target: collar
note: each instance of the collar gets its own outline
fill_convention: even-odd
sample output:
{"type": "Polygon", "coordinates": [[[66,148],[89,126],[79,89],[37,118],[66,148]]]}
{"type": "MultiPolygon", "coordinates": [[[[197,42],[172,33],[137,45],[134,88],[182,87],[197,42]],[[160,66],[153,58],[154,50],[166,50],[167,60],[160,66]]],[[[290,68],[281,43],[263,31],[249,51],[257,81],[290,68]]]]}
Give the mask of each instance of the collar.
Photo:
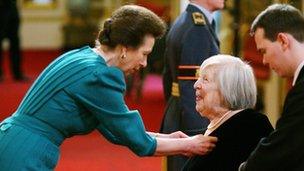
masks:
{"type": "Polygon", "coordinates": [[[209,11],[203,7],[198,5],[194,3],[188,3],[196,7],[205,15],[209,22],[210,23],[212,23],[213,19],[213,15],[212,12],[209,11]]]}
{"type": "Polygon", "coordinates": [[[298,77],[300,72],[304,65],[304,59],[298,66],[294,74],[293,83],[292,81],[292,86],[294,86],[298,77]]]}
{"type": "Polygon", "coordinates": [[[96,49],[98,48],[91,48],[93,51],[94,52],[98,55],[102,57],[102,54],[96,49]]]}
{"type": "Polygon", "coordinates": [[[107,66],[109,66],[108,62],[107,64],[107,59],[103,56],[106,56],[102,54],[97,48],[98,47],[91,48],[92,51],[97,55],[98,55],[103,59],[107,66]]]}
{"type": "Polygon", "coordinates": [[[230,110],[224,114],[221,118],[215,121],[210,121],[210,123],[207,127],[207,129],[204,134],[206,136],[208,136],[209,135],[221,125],[225,122],[230,118],[236,114],[244,110],[245,109],[240,109],[238,110],[230,110]]]}

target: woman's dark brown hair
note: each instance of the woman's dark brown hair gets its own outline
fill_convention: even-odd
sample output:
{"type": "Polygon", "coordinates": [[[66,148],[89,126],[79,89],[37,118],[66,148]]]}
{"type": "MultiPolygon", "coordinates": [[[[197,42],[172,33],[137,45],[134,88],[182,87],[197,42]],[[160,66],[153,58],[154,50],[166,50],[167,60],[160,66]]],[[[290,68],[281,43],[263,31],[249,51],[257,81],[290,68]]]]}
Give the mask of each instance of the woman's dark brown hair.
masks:
{"type": "Polygon", "coordinates": [[[151,34],[154,38],[158,38],[163,36],[166,30],[166,26],[164,22],[157,15],[151,11],[143,7],[135,5],[125,5],[113,12],[111,18],[107,19],[104,23],[103,29],[99,32],[97,41],[102,45],[105,45],[111,48],[115,48],[118,45],[124,45],[124,46],[136,48],[143,43],[143,38],[147,35],[151,34]]]}

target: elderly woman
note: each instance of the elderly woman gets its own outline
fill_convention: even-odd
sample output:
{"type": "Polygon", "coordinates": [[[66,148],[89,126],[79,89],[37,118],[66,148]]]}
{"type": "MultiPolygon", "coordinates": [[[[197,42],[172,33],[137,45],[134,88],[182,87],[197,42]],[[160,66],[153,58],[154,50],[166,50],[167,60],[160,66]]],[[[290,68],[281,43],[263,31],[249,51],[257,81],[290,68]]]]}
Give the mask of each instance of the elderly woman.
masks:
{"type": "Polygon", "coordinates": [[[183,170],[211,170],[230,171],[237,170],[240,164],[247,159],[251,151],[253,151],[260,139],[268,135],[273,129],[267,117],[253,109],[255,106],[257,93],[256,92],[256,85],[252,69],[250,66],[238,58],[226,55],[216,55],[204,61],[200,68],[200,75],[194,86],[196,93],[196,109],[202,116],[206,117],[211,121],[204,134],[218,137],[218,142],[214,150],[207,155],[200,156],[198,155],[190,158],[184,166],[183,170]]]}
{"type": "Polygon", "coordinates": [[[96,129],[111,142],[126,146],[139,156],[144,156],[178,154],[205,154],[213,148],[216,138],[200,135],[189,137],[180,132],[169,134],[162,134],[146,132],[138,111],[130,111],[126,105],[123,96],[125,89],[124,75],[127,75],[146,66],[147,56],[151,52],[155,39],[164,34],[165,26],[161,19],[148,9],[133,5],[126,5],[115,11],[109,19],[105,21],[104,26],[98,36],[96,48],[85,47],[71,51],[59,57],[43,71],[27,93],[20,105],[14,114],[3,121],[0,125],[0,162],[1,170],[17,171],[24,170],[41,171],[54,170],[60,154],[59,147],[66,138],[81,134],[87,134],[96,129]]]}

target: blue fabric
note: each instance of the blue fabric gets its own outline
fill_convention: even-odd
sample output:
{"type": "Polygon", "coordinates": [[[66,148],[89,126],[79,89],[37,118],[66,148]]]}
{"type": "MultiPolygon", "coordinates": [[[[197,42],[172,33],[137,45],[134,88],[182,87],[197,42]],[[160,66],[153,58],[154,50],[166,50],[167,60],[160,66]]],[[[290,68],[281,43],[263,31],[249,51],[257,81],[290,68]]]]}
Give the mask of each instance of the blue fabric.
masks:
{"type": "Polygon", "coordinates": [[[1,126],[0,135],[0,170],[7,171],[43,171],[49,171],[54,170],[59,157],[59,148],[48,140],[48,139],[25,128],[14,124],[4,124],[1,126]],[[6,129],[1,129],[6,126],[6,129]]]}
{"type": "Polygon", "coordinates": [[[42,73],[35,82],[27,93],[15,114],[3,121],[0,126],[0,166],[8,169],[5,170],[53,170],[57,163],[59,155],[58,147],[62,142],[66,138],[81,134],[87,134],[96,129],[110,141],[114,143],[126,146],[139,156],[148,156],[154,154],[156,147],[156,140],[146,134],[144,126],[138,111],[130,111],[126,105],[123,96],[125,89],[124,75],[118,68],[112,67],[108,67],[102,57],[98,55],[89,47],[85,47],[64,54],[50,64],[42,73]],[[54,153],[47,161],[40,159],[54,153]],[[40,146],[53,146],[46,149],[40,146]],[[38,144],[37,148],[31,144],[38,144]],[[31,141],[31,137],[37,137],[31,141]],[[40,154],[33,154],[34,151],[40,154]]]}

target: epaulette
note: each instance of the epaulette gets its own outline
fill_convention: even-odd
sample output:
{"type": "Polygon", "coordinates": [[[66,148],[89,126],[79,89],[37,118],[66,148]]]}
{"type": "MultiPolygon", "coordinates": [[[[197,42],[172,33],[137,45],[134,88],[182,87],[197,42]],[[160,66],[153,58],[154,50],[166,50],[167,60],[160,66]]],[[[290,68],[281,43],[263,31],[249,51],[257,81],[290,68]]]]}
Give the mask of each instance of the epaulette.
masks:
{"type": "Polygon", "coordinates": [[[195,25],[206,25],[206,22],[204,17],[202,13],[197,12],[193,12],[192,15],[193,20],[195,25]]]}

